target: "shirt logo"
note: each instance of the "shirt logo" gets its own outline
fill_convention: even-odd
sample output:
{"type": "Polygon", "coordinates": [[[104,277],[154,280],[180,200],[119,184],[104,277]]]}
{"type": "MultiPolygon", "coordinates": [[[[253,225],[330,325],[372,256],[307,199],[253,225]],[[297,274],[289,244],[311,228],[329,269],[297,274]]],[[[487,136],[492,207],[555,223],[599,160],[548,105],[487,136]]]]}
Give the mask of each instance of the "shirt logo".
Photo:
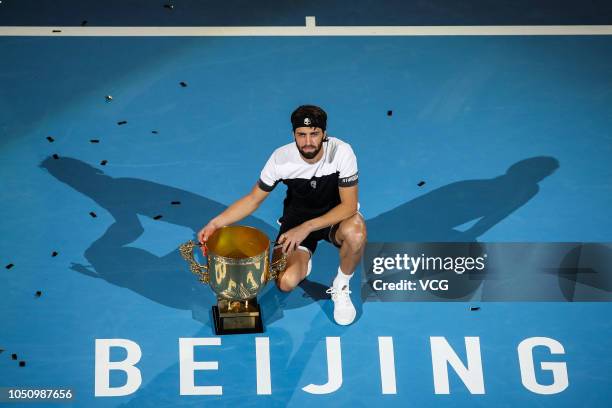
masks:
{"type": "Polygon", "coordinates": [[[308,117],[306,118],[305,118],[303,123],[305,123],[303,124],[307,126],[311,125],[312,122],[311,121],[308,117]]]}
{"type": "Polygon", "coordinates": [[[310,184],[313,189],[317,189],[316,188],[317,183],[316,180],[312,180],[311,179],[310,184]]]}

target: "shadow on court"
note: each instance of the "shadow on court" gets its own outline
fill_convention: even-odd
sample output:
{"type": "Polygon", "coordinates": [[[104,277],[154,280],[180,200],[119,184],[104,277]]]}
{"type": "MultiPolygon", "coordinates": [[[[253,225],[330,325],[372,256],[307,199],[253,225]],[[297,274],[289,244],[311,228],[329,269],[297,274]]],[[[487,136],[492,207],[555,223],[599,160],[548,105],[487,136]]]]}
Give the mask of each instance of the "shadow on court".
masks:
{"type": "MultiPolygon", "coordinates": [[[[132,178],[115,178],[104,174],[101,170],[74,158],[65,157],[60,159],[47,158],[40,165],[56,179],[90,198],[110,213],[114,220],[103,235],[89,246],[84,254],[90,265],[73,264],[70,269],[93,278],[103,279],[111,284],[126,288],[155,302],[176,309],[191,310],[195,319],[210,325],[208,313],[211,307],[216,301],[213,292],[198,281],[197,277],[190,272],[187,264],[180,256],[178,250],[161,257],[143,249],[125,246],[135,241],[145,232],[138,215],[152,218],[163,213],[163,221],[188,228],[196,232],[201,228],[203,220],[212,218],[225,209],[225,205],[190,192],[145,180],[132,178]],[[180,206],[170,206],[171,201],[180,201],[180,206]]],[[[300,307],[322,297],[327,287],[311,282],[309,287],[314,293],[309,296],[293,296],[289,298],[270,283],[265,289],[260,304],[267,323],[271,323],[282,316],[282,309],[300,307]]],[[[259,228],[271,237],[276,236],[276,230],[262,220],[251,216],[244,220],[244,224],[259,228]]]]}
{"type": "MultiPolygon", "coordinates": [[[[91,244],[84,254],[92,267],[76,264],[71,265],[73,270],[93,278],[101,278],[112,284],[127,288],[160,304],[178,309],[192,310],[194,317],[210,325],[206,312],[215,301],[212,291],[198,282],[197,278],[188,271],[187,265],[176,250],[161,258],[145,250],[126,246],[136,240],[145,231],[137,216],[153,217],[162,213],[165,222],[187,227],[196,232],[202,227],[202,222],[215,216],[227,207],[223,204],[187,191],[141,179],[129,178],[115,178],[104,174],[103,171],[77,159],[65,157],[57,160],[48,157],[40,165],[56,179],[92,199],[111,214],[115,221],[100,238],[91,244]],[[181,201],[180,206],[168,206],[171,201],[181,201]]],[[[471,242],[533,198],[539,191],[538,183],[554,172],[559,166],[558,161],[550,157],[534,157],[514,163],[505,174],[489,179],[469,180],[452,183],[429,192],[367,221],[368,240],[374,242],[450,242],[454,241],[471,242]],[[457,231],[455,227],[478,219],[467,231],[457,231]]],[[[259,298],[266,324],[270,324],[280,318],[284,309],[297,308],[316,301],[328,299],[325,292],[335,273],[338,261],[337,250],[328,245],[320,245],[314,258],[312,278],[299,284],[305,293],[283,294],[273,285],[267,285],[259,298]]],[[[276,229],[258,218],[251,216],[244,220],[244,224],[255,226],[271,237],[276,236],[276,229]]],[[[329,319],[333,320],[330,302],[323,302],[322,306],[329,319]]],[[[473,284],[463,296],[469,295],[478,288],[473,284]]],[[[361,304],[357,304],[358,317],[361,313],[361,304]]]]}
{"type": "MultiPolygon", "coordinates": [[[[130,290],[162,305],[184,310],[192,310],[194,318],[210,326],[208,311],[215,300],[213,292],[198,282],[176,250],[161,258],[140,248],[126,247],[144,233],[144,229],[137,216],[154,217],[163,212],[163,221],[190,228],[195,234],[202,226],[202,222],[215,216],[227,207],[223,204],[187,191],[141,179],[110,177],[97,168],[74,158],[46,159],[41,164],[54,178],[93,200],[110,213],[114,220],[103,235],[89,246],[84,254],[91,266],[73,264],[71,270],[130,290]],[[181,201],[181,206],[168,206],[171,201],[181,201]]],[[[439,188],[367,221],[369,241],[472,241],[534,197],[539,191],[538,182],[554,172],[559,165],[555,158],[538,157],[521,161],[511,166],[506,174],[491,179],[462,181],[439,188]],[[475,225],[464,232],[456,231],[454,227],[479,218],[475,225]]],[[[340,335],[343,328],[333,324],[332,307],[325,292],[335,273],[338,261],[338,251],[329,245],[320,245],[314,258],[312,278],[301,283],[302,292],[282,293],[269,283],[259,298],[268,332],[278,333],[285,347],[275,348],[274,359],[279,359],[287,374],[275,384],[274,402],[287,402],[300,387],[301,373],[322,335],[340,335]],[[328,320],[320,318],[320,312],[303,326],[306,333],[296,356],[291,357],[293,337],[271,324],[283,316],[283,310],[302,307],[322,299],[321,310],[328,320]]],[[[165,391],[162,399],[158,393],[178,378],[178,365],[173,365],[152,380],[128,405],[165,401],[177,406],[190,405],[196,401],[180,399],[165,391]]],[[[276,229],[258,218],[250,216],[243,223],[259,228],[271,237],[276,236],[276,229]]],[[[240,372],[244,364],[237,358],[225,362],[240,372]]],[[[353,296],[360,318],[363,307],[358,296],[353,296]]],[[[211,334],[209,326],[199,331],[198,335],[206,336],[211,334]]],[[[245,391],[237,392],[244,398],[245,391]]]]}
{"type": "Polygon", "coordinates": [[[533,198],[539,191],[538,183],[556,171],[560,164],[555,158],[542,156],[522,160],[512,165],[505,174],[489,179],[467,180],[453,183],[443,186],[368,220],[368,242],[470,242],[476,239],[533,198]],[[464,232],[454,229],[473,220],[479,220],[464,232]]]}

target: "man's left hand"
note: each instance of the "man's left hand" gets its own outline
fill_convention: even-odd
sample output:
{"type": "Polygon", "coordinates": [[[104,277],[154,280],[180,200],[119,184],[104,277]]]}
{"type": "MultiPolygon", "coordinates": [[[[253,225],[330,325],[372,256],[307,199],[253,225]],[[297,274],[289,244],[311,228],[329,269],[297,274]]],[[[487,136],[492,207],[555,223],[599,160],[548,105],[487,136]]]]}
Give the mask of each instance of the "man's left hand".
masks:
{"type": "Polygon", "coordinates": [[[284,254],[286,254],[296,250],[301,243],[312,231],[304,224],[302,224],[289,230],[282,234],[279,238],[278,243],[282,245],[284,254]]]}

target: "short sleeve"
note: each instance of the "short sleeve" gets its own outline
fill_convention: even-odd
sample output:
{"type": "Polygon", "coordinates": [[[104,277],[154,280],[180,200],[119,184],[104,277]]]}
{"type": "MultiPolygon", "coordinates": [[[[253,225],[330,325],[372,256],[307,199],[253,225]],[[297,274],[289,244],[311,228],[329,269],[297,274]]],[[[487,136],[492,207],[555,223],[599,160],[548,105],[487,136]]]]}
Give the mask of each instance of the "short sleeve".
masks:
{"type": "Polygon", "coordinates": [[[351,147],[348,144],[341,147],[343,147],[339,152],[340,155],[339,160],[339,174],[338,185],[341,187],[348,187],[356,185],[358,182],[358,173],[357,162],[356,157],[351,147]]]}
{"type": "Polygon", "coordinates": [[[278,174],[275,162],[275,153],[273,153],[268,160],[264,166],[260,174],[260,177],[258,181],[258,185],[263,191],[270,192],[273,190],[280,180],[280,178],[276,175],[278,174]]]}

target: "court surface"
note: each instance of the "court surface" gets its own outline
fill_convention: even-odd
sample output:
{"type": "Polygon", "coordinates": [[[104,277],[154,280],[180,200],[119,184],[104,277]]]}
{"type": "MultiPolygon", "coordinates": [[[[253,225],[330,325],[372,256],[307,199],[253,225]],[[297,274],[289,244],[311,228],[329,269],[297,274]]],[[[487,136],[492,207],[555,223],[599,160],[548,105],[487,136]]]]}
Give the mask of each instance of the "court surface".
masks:
{"type": "MultiPolygon", "coordinates": [[[[0,36],[1,263],[0,282],[0,387],[68,387],[75,390],[75,406],[201,406],[206,404],[272,406],[377,406],[609,406],[612,395],[612,331],[610,302],[484,302],[477,291],[451,302],[377,302],[362,295],[363,268],[358,269],[351,283],[358,314],[355,324],[342,328],[333,322],[331,302],[323,295],[337,268],[337,249],[320,242],[309,279],[286,297],[270,283],[260,297],[266,328],[262,335],[222,336],[220,346],[196,347],[195,360],[218,361],[218,370],[196,372],[196,385],[222,385],[221,396],[180,396],[179,391],[179,338],[213,338],[209,308],[215,301],[213,293],[192,275],[176,249],[207,222],[253,186],[265,161],[276,147],[291,141],[290,112],[300,104],[313,103],[327,109],[329,134],[351,143],[358,160],[360,201],[371,242],[612,242],[612,166],[612,35],[339,36],[90,37],[0,36]],[[140,347],[142,383],[135,393],[121,397],[94,396],[95,339],[130,339],[140,347]],[[429,338],[442,335],[465,363],[465,337],[479,337],[485,394],[473,394],[450,368],[450,395],[435,394],[429,338]],[[539,395],[522,385],[517,345],[528,337],[552,337],[564,346],[565,355],[552,355],[544,348],[534,353],[538,382],[551,384],[552,374],[538,366],[541,361],[566,362],[569,387],[556,395],[539,395]],[[326,337],[340,337],[343,385],[334,393],[314,396],[301,388],[327,382],[326,337]],[[383,395],[378,337],[393,337],[396,392],[383,395]],[[258,396],[255,353],[257,337],[269,338],[271,394],[258,396]],[[517,164],[525,169],[509,181],[506,170],[517,164]],[[474,234],[470,227],[485,218],[487,227],[474,234]]],[[[369,22],[362,3],[356,13],[325,15],[325,7],[316,3],[313,7],[258,20],[245,9],[239,18],[216,19],[225,25],[298,26],[318,11],[317,25],[418,25],[413,21],[377,11],[369,22]]],[[[281,184],[244,224],[256,226],[274,238],[285,189],[281,184]]],[[[511,14],[519,24],[607,24],[592,10],[569,20],[547,21],[527,12],[511,14]]],[[[16,24],[3,15],[2,26],[79,26],[84,17],[75,16],[37,21],[15,12],[16,24]]],[[[443,9],[418,12],[433,25],[480,24],[468,11],[452,14],[445,22],[443,9]]],[[[88,19],[110,27],[146,25],[146,18],[130,23],[92,9],[88,19]]],[[[169,26],[202,24],[178,5],[169,26]]],[[[111,372],[110,386],[125,384],[125,373],[111,372]]],[[[161,19],[168,10],[157,4],[151,18],[161,19]]],[[[512,23],[481,17],[482,25],[512,23]]],[[[113,348],[110,359],[123,360],[125,353],[113,348]]],[[[602,299],[609,298],[610,286],[602,289],[602,299]]]]}

